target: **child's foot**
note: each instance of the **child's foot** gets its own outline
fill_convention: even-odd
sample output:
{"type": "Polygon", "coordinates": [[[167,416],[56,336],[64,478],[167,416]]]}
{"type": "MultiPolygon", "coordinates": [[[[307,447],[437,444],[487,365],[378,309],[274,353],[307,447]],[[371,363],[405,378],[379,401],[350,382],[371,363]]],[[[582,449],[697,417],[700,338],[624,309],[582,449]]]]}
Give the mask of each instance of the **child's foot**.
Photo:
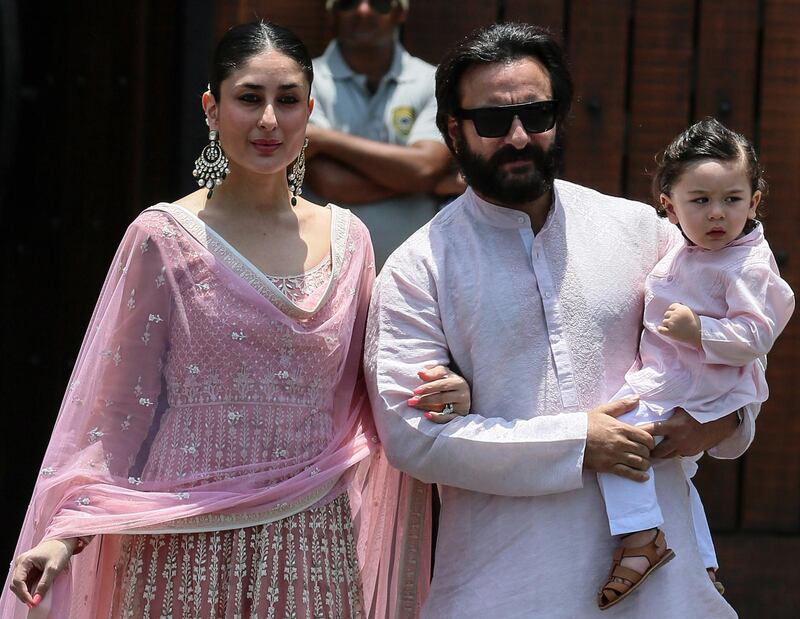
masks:
{"type": "Polygon", "coordinates": [[[614,605],[626,597],[645,581],[648,576],[654,571],[665,564],[675,556],[673,551],[667,547],[663,532],[656,528],[633,533],[625,536],[621,539],[620,546],[615,550],[614,557],[607,581],[599,592],[597,602],[600,609],[604,610],[614,605]]]}

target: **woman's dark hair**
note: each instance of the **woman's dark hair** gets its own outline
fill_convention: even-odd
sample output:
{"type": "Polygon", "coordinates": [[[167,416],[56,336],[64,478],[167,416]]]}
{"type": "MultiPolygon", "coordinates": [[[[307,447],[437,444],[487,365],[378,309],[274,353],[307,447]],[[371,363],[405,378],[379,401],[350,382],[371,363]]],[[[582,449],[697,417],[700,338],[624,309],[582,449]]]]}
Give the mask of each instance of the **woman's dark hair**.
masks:
{"type": "Polygon", "coordinates": [[[300,39],[290,30],[272,23],[260,20],[235,26],[228,30],[217,45],[212,60],[209,84],[209,90],[219,102],[219,84],[253,57],[265,51],[274,50],[294,60],[300,67],[310,86],[313,81],[312,61],[307,49],[300,39]]]}
{"type": "Polygon", "coordinates": [[[488,26],[474,31],[468,35],[447,54],[436,71],[437,125],[449,148],[453,148],[447,125],[448,116],[455,116],[460,106],[460,81],[465,71],[472,65],[505,62],[529,57],[537,60],[546,68],[549,74],[553,99],[558,101],[556,120],[562,122],[571,107],[573,92],[572,80],[562,49],[547,29],[531,25],[511,22],[488,26]]]}
{"type": "Polygon", "coordinates": [[[727,128],[714,118],[709,117],[694,124],[676,137],[656,159],[657,167],[653,177],[652,190],[655,208],[661,217],[668,215],[660,203],[660,194],[670,195],[675,184],[687,167],[698,160],[711,159],[722,161],[738,161],[744,163],[750,183],[751,192],[762,191],[762,199],[757,215],[761,215],[760,208],[767,191],[767,185],[754,148],[751,142],[742,135],[727,128]]]}

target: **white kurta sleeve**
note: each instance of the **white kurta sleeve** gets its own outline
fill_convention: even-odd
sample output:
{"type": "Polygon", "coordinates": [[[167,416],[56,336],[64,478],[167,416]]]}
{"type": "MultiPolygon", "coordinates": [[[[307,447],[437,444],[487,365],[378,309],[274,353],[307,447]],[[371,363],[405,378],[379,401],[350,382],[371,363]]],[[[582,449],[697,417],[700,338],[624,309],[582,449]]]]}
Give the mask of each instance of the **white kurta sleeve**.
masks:
{"type": "Polygon", "coordinates": [[[406,402],[420,382],[416,372],[429,362],[450,363],[446,335],[443,330],[434,286],[389,267],[380,275],[373,294],[368,324],[365,369],[376,425],[390,464],[419,479],[485,493],[510,496],[530,496],[569,491],[581,487],[587,420],[585,412],[530,417],[532,411],[520,411],[520,418],[509,420],[498,415],[498,411],[476,411],[445,424],[436,424],[426,419],[420,410],[409,407],[406,402]]]}

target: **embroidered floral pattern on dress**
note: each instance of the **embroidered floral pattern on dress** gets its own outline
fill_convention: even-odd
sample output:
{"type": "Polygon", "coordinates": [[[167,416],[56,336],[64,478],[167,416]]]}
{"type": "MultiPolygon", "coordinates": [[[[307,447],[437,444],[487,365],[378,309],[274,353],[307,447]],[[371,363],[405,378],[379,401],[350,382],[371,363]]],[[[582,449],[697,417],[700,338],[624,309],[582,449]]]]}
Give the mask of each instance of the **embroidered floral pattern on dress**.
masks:
{"type": "Polygon", "coordinates": [[[332,502],[272,523],[239,529],[175,535],[134,535],[125,537],[116,572],[115,601],[111,617],[187,617],[306,618],[327,617],[341,619],[355,619],[364,617],[357,557],[347,496],[341,495],[332,502]]]}
{"type": "Polygon", "coordinates": [[[297,305],[301,305],[307,298],[311,296],[321,288],[327,285],[332,272],[332,261],[329,254],[323,261],[308,271],[302,274],[293,276],[277,276],[267,275],[270,281],[289,299],[297,305]]]}
{"type": "Polygon", "coordinates": [[[88,439],[89,443],[94,443],[101,438],[104,434],[97,426],[88,432],[88,439]]]}
{"type": "Polygon", "coordinates": [[[113,361],[114,365],[118,367],[122,360],[120,352],[120,346],[117,346],[115,350],[111,350],[103,351],[99,354],[104,358],[113,361]]]}

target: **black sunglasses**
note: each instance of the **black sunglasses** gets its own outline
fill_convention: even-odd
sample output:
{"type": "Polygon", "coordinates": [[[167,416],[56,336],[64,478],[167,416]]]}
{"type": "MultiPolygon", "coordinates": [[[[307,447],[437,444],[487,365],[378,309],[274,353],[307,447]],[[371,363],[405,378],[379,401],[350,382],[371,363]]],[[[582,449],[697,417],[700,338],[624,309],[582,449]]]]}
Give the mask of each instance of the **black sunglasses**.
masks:
{"type": "MultiPolygon", "coordinates": [[[[368,3],[372,10],[380,14],[388,14],[391,10],[396,0],[369,0],[368,3]]],[[[355,9],[360,5],[362,0],[338,0],[335,4],[335,8],[341,11],[349,11],[355,9]]]]}
{"type": "Polygon", "coordinates": [[[556,122],[557,100],[548,100],[520,104],[470,109],[459,109],[457,113],[458,117],[472,120],[479,136],[494,138],[507,135],[515,117],[519,117],[526,132],[531,133],[542,133],[553,128],[556,122]]]}

